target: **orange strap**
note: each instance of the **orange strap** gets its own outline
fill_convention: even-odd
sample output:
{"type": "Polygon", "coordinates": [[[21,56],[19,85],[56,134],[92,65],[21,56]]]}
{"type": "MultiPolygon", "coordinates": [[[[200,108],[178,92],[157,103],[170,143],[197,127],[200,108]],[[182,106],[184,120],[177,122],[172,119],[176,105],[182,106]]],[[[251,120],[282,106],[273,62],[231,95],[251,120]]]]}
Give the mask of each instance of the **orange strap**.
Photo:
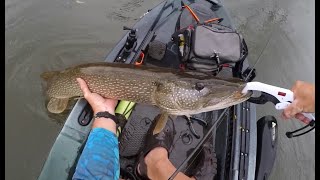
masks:
{"type": "MultiPolygon", "coordinates": [[[[192,9],[187,5],[181,7],[186,8],[187,8],[193,17],[196,21],[198,24],[200,21],[198,17],[192,9]]],[[[212,22],[223,19],[221,18],[214,18],[212,19],[207,20],[203,23],[206,23],[204,24],[212,22]]]]}
{"type": "Polygon", "coordinates": [[[221,20],[223,18],[215,18],[207,20],[203,23],[208,23],[221,20]]]}
{"type": "Polygon", "coordinates": [[[191,8],[187,5],[186,5],[184,6],[183,7],[183,8],[187,8],[193,17],[197,22],[198,24],[200,21],[198,17],[191,8]]]}
{"type": "Polygon", "coordinates": [[[142,64],[144,60],[144,56],[145,56],[143,52],[141,52],[139,58],[135,63],[135,65],[141,65],[142,64]]]}

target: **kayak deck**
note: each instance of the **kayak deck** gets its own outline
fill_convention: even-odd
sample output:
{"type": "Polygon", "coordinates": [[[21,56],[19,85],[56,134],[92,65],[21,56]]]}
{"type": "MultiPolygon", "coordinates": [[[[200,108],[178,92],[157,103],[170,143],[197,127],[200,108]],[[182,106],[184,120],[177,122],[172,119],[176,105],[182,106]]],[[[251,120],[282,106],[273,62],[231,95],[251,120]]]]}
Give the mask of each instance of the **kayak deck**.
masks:
{"type": "MultiPolygon", "coordinates": [[[[245,102],[231,108],[226,120],[224,120],[215,129],[210,140],[215,147],[217,162],[216,166],[218,179],[252,179],[250,173],[255,169],[254,165],[256,153],[254,148],[255,138],[256,119],[255,114],[255,105],[245,102]],[[245,123],[251,132],[244,136],[236,129],[244,125],[240,123],[245,123]],[[240,159],[239,153],[246,151],[247,156],[240,159]],[[248,172],[244,174],[238,173],[244,171],[248,172]],[[238,120],[233,118],[238,116],[238,120]]],[[[38,179],[71,179],[76,166],[77,161],[85,144],[86,140],[91,128],[91,122],[83,126],[78,123],[84,118],[88,118],[92,117],[92,111],[90,107],[84,99],[80,99],[75,105],[68,117],[49,154],[38,179]]],[[[145,61],[145,65],[179,68],[179,62],[174,44],[170,44],[172,34],[174,33],[177,20],[181,11],[181,1],[169,0],[168,3],[162,2],[151,10],[136,23],[132,28],[136,29],[137,41],[134,49],[127,58],[124,63],[132,63],[139,57],[141,50],[146,48],[149,43],[156,40],[161,42],[167,44],[165,57],[161,61],[153,59],[146,53],[145,61]]],[[[144,143],[143,138],[155,116],[159,113],[159,109],[155,107],[136,104],[128,121],[123,130],[123,135],[119,137],[120,157],[120,165],[122,170],[132,169],[136,157],[144,143]],[[129,137],[130,134],[134,136],[129,137]]],[[[197,138],[192,134],[185,118],[179,117],[174,121],[177,132],[169,159],[176,167],[180,165],[190,152],[198,143],[206,132],[215,121],[222,111],[215,111],[198,114],[196,117],[206,121],[209,125],[205,127],[195,120],[192,124],[200,138],[197,138]],[[190,134],[187,138],[182,140],[182,134],[190,134]]],[[[219,5],[203,0],[199,0],[199,2],[212,6],[211,9],[215,11],[218,16],[224,18],[221,24],[234,28],[227,12],[219,0],[219,5]]],[[[105,59],[106,62],[114,62],[118,57],[123,48],[129,33],[129,31],[115,46],[105,59]]],[[[233,73],[229,70],[225,69],[217,75],[231,77],[233,73]]],[[[243,69],[249,66],[246,59],[243,69]]],[[[190,3],[195,1],[186,1],[190,3]]]]}

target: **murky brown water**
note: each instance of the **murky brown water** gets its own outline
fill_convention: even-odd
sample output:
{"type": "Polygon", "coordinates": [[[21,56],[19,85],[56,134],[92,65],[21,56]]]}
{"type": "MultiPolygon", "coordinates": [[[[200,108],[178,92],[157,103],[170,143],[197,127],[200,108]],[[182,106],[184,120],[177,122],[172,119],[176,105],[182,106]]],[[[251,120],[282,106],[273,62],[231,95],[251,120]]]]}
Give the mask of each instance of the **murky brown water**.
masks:
{"type": "MultiPolygon", "coordinates": [[[[122,25],[131,26],[145,12],[160,2],[161,0],[57,0],[5,0],[5,51],[6,84],[5,147],[5,165],[6,179],[36,179],[55,139],[60,130],[61,126],[47,116],[44,105],[40,76],[41,72],[54,69],[61,69],[69,65],[92,61],[101,61],[123,34],[122,25]]],[[[250,52],[249,58],[253,63],[263,51],[257,67],[257,80],[290,89],[292,83],[297,79],[314,82],[315,78],[314,63],[314,27],[314,1],[268,0],[246,0],[241,2],[234,0],[225,0],[225,5],[229,10],[235,24],[244,35],[248,44],[250,52]]],[[[295,139],[287,139],[283,134],[288,130],[294,130],[302,125],[295,121],[284,122],[279,119],[280,139],[277,158],[273,173],[272,179],[314,179],[314,134],[311,133],[295,139]]],[[[279,113],[270,104],[258,107],[259,116],[273,114],[279,117],[279,113]]]]}

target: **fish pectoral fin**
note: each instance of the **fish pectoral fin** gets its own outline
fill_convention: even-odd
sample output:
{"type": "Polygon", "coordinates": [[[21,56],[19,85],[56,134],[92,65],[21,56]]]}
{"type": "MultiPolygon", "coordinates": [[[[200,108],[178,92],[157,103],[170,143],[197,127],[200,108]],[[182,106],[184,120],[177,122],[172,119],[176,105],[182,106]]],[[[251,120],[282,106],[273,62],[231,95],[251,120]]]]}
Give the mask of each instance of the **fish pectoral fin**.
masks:
{"type": "Polygon", "coordinates": [[[169,116],[169,114],[167,113],[162,113],[160,114],[155,117],[156,125],[153,131],[153,135],[160,133],[164,128],[168,120],[169,116]]]}
{"type": "Polygon", "coordinates": [[[59,114],[57,113],[62,113],[67,107],[69,100],[69,98],[51,98],[47,105],[47,108],[49,112],[59,114]]]}

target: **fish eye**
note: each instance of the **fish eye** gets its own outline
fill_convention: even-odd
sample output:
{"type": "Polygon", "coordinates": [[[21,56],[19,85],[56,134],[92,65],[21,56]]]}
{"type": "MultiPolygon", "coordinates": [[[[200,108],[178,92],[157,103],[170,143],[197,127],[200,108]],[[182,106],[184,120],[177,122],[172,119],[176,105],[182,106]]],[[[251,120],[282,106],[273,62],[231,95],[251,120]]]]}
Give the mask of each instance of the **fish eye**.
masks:
{"type": "Polygon", "coordinates": [[[204,83],[201,83],[199,82],[195,84],[195,88],[197,91],[201,91],[205,86],[204,87],[204,83]]]}

